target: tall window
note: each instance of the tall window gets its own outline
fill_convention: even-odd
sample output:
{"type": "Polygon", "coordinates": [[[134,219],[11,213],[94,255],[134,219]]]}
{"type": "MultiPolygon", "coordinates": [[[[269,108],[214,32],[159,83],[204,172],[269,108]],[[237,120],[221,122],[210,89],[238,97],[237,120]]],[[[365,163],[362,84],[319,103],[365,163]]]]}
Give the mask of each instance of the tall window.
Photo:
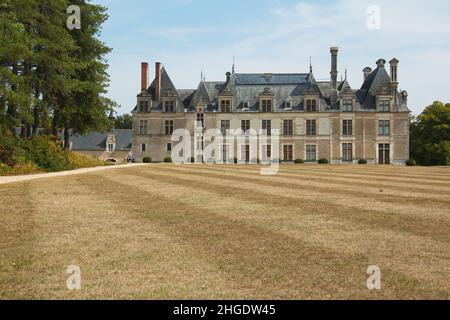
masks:
{"type": "Polygon", "coordinates": [[[250,131],[250,120],[241,120],[241,128],[244,133],[245,134],[249,129],[250,131]]]}
{"type": "Polygon", "coordinates": [[[246,162],[250,161],[250,145],[242,145],[241,148],[241,160],[248,161],[246,162]]]}
{"type": "Polygon", "coordinates": [[[267,161],[271,160],[271,145],[262,145],[262,155],[263,161],[267,161]]]}
{"type": "Polygon", "coordinates": [[[314,162],[317,161],[316,150],[316,145],[306,145],[306,160],[310,162],[314,162]]]}
{"type": "Polygon", "coordinates": [[[343,131],[342,131],[344,136],[352,136],[353,134],[353,121],[351,120],[343,120],[343,131]]]}
{"type": "Polygon", "coordinates": [[[110,143],[108,145],[108,152],[111,153],[114,151],[114,144],[110,143]]]}
{"type": "Polygon", "coordinates": [[[227,113],[231,112],[231,100],[229,99],[222,99],[220,103],[221,112],[226,113],[227,113]]]}
{"type": "Polygon", "coordinates": [[[262,112],[271,112],[272,108],[272,100],[270,99],[262,99],[261,104],[262,102],[262,112]]]}
{"type": "Polygon", "coordinates": [[[230,120],[221,120],[221,129],[222,135],[226,135],[227,134],[227,130],[230,130],[230,120]]]}
{"type": "Polygon", "coordinates": [[[168,152],[172,151],[172,144],[171,143],[167,143],[166,146],[166,151],[170,151],[168,152]]]}
{"type": "Polygon", "coordinates": [[[293,121],[291,120],[284,120],[283,125],[283,131],[284,135],[289,135],[287,136],[293,135],[293,121]]]}
{"type": "Polygon", "coordinates": [[[172,135],[172,134],[174,130],[174,124],[173,120],[166,120],[165,123],[165,135],[172,135]]]}
{"type": "Polygon", "coordinates": [[[313,100],[309,99],[310,100],[306,100],[306,112],[317,112],[317,100],[313,100]]]}
{"type": "Polygon", "coordinates": [[[223,162],[227,163],[226,162],[228,161],[231,154],[230,149],[230,145],[226,144],[223,144],[222,147],[222,158],[223,162]]]}
{"type": "Polygon", "coordinates": [[[343,100],[342,105],[342,112],[352,112],[353,110],[353,104],[352,100],[343,100]]]}
{"type": "Polygon", "coordinates": [[[168,113],[172,113],[175,112],[175,101],[173,100],[168,100],[164,102],[164,111],[168,113]]]}
{"type": "Polygon", "coordinates": [[[262,128],[263,132],[265,132],[269,137],[271,134],[271,120],[262,120],[262,128]]]}
{"type": "Polygon", "coordinates": [[[379,144],[379,151],[378,149],[379,155],[379,164],[390,164],[390,144],[379,144]]]}
{"type": "Polygon", "coordinates": [[[139,133],[139,134],[144,135],[146,135],[148,132],[148,120],[140,120],[139,133]]]}
{"type": "Polygon", "coordinates": [[[316,120],[306,120],[306,135],[309,136],[316,136],[316,120]]]}
{"type": "Polygon", "coordinates": [[[379,135],[384,136],[390,135],[390,121],[388,120],[379,120],[379,135]]]}
{"type": "Polygon", "coordinates": [[[342,145],[342,149],[343,161],[346,162],[352,162],[353,160],[353,147],[352,143],[343,143],[342,145]]]}
{"type": "Polygon", "coordinates": [[[388,100],[380,100],[378,104],[379,113],[380,112],[389,112],[390,110],[390,101],[388,100]]]}
{"type": "Polygon", "coordinates": [[[203,128],[204,126],[204,114],[202,113],[197,113],[197,124],[200,123],[203,128]]]}
{"type": "Polygon", "coordinates": [[[143,143],[141,145],[141,152],[144,153],[146,152],[146,145],[147,144],[143,143]]]}
{"type": "Polygon", "coordinates": [[[283,148],[284,160],[287,161],[292,161],[293,159],[293,145],[284,145],[283,148]]]}

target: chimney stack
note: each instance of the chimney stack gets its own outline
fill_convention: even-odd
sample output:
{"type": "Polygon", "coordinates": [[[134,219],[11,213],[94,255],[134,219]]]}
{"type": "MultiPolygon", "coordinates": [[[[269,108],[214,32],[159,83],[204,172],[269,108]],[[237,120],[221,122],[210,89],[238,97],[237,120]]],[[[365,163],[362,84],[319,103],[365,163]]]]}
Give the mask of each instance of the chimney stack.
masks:
{"type": "Polygon", "coordinates": [[[156,101],[160,101],[161,93],[161,64],[160,62],[156,62],[155,65],[155,83],[156,81],[155,90],[155,99],[156,101]]]}
{"type": "Polygon", "coordinates": [[[330,71],[331,77],[331,85],[333,89],[336,89],[337,87],[337,78],[338,74],[337,67],[337,63],[338,47],[332,47],[330,48],[331,58],[331,73],[330,71]]]}
{"type": "Polygon", "coordinates": [[[391,81],[392,83],[396,83],[398,84],[397,74],[397,70],[399,61],[395,58],[394,58],[388,63],[390,63],[391,71],[391,81]]]}
{"type": "Polygon", "coordinates": [[[147,90],[148,89],[149,71],[149,64],[146,62],[142,62],[141,65],[141,92],[143,92],[147,90]]]}
{"type": "Polygon", "coordinates": [[[367,67],[363,69],[364,81],[366,80],[371,73],[372,72],[372,68],[368,67],[367,67]]]}

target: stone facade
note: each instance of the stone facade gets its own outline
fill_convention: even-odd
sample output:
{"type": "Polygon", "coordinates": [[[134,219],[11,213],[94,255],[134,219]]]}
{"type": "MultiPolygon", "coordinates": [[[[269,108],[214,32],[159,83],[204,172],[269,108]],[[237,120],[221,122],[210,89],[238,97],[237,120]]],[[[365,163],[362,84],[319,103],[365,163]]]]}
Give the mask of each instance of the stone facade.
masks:
{"type": "Polygon", "coordinates": [[[407,91],[398,92],[397,72],[398,60],[394,59],[390,61],[390,76],[385,69],[386,60],[379,59],[375,71],[368,67],[363,70],[364,81],[360,89],[353,90],[347,80],[347,75],[341,81],[337,81],[337,66],[338,48],[331,48],[331,81],[315,81],[312,66],[309,73],[299,74],[257,74],[227,73],[224,81],[207,82],[202,79],[196,90],[176,90],[166,70],[160,63],[156,64],[154,81],[148,86],[148,63],[142,63],[141,90],[137,97],[137,105],[133,112],[133,152],[138,162],[147,156],[152,157],[153,161],[160,161],[171,156],[171,132],[176,129],[188,129],[194,136],[194,124],[199,120],[203,120],[205,129],[215,128],[248,129],[276,129],[280,130],[280,159],[284,161],[299,159],[314,163],[323,157],[333,163],[357,163],[359,159],[365,159],[372,164],[390,164],[403,165],[409,157],[409,110],[407,106],[407,91]]]}

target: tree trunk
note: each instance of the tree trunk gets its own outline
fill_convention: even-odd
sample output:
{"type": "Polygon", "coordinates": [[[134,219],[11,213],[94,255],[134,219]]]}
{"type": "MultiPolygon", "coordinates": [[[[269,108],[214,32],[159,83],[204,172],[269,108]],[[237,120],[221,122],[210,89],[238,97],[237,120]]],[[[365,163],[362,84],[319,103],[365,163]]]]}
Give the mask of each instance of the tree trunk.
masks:
{"type": "Polygon", "coordinates": [[[65,125],[64,130],[64,150],[69,151],[70,149],[70,136],[69,129],[67,125],[65,125]]]}
{"type": "Polygon", "coordinates": [[[36,137],[39,126],[39,122],[40,104],[39,96],[40,96],[39,88],[36,88],[35,96],[36,100],[36,104],[34,106],[33,114],[34,118],[33,125],[33,135],[36,137]]]}
{"type": "Polygon", "coordinates": [[[58,136],[58,127],[57,112],[55,109],[53,113],[52,124],[52,135],[56,137],[58,136]]]}

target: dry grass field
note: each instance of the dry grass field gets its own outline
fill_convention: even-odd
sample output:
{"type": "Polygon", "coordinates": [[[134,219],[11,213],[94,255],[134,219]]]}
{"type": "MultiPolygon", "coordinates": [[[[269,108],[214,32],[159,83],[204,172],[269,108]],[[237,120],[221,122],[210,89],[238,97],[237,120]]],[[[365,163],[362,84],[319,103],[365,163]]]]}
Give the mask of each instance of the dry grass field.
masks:
{"type": "Polygon", "coordinates": [[[297,299],[450,299],[450,168],[420,168],[368,166],[326,166],[284,165],[275,177],[260,177],[258,166],[178,166],[165,164],[143,166],[0,185],[0,299],[56,298],[61,299],[95,298],[117,299],[297,299]],[[66,268],[70,265],[81,266],[82,290],[69,291],[66,286],[66,268]],[[370,291],[366,286],[369,265],[378,265],[382,272],[382,289],[370,291]]]}

